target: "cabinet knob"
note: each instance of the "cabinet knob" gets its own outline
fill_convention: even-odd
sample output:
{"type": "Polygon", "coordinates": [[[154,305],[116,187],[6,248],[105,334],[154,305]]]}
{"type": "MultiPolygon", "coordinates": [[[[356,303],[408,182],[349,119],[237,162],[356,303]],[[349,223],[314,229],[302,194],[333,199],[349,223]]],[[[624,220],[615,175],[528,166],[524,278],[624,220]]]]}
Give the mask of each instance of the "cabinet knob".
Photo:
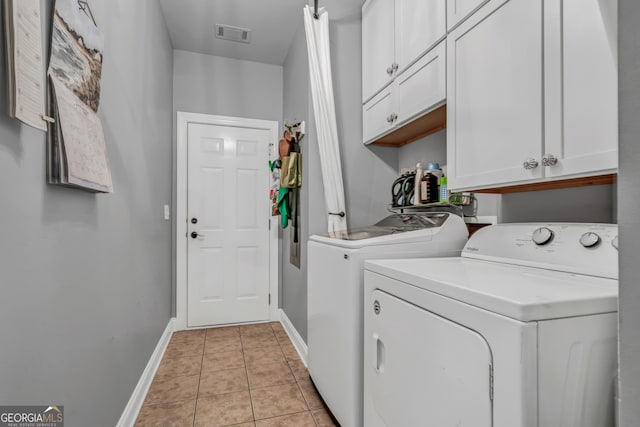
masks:
{"type": "Polygon", "coordinates": [[[526,170],[530,170],[534,169],[539,166],[537,165],[539,164],[537,160],[533,158],[528,158],[530,159],[525,160],[523,164],[523,165],[526,170]]]}
{"type": "Polygon", "coordinates": [[[391,117],[392,121],[392,122],[397,120],[398,116],[396,113],[392,113],[391,117]]]}
{"type": "Polygon", "coordinates": [[[546,167],[551,166],[555,166],[553,165],[557,164],[558,160],[554,155],[550,154],[546,154],[542,159],[542,165],[546,167]]]}
{"type": "Polygon", "coordinates": [[[398,64],[394,62],[391,67],[393,72],[397,71],[399,67],[399,65],[398,64]]]}
{"type": "Polygon", "coordinates": [[[393,66],[394,65],[390,66],[386,69],[386,71],[388,75],[392,75],[394,71],[393,66]]]}
{"type": "Polygon", "coordinates": [[[386,120],[388,123],[392,123],[393,121],[393,115],[389,115],[386,119],[386,120]]]}

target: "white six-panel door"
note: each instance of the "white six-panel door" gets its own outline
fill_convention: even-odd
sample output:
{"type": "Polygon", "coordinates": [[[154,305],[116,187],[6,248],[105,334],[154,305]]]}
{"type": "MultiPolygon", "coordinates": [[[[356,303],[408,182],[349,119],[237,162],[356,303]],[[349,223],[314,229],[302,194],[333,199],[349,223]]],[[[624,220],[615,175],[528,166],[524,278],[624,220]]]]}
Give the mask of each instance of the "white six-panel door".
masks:
{"type": "Polygon", "coordinates": [[[210,124],[188,123],[187,160],[188,164],[187,185],[187,326],[192,327],[264,320],[269,319],[269,177],[268,167],[270,130],[210,124]]]}

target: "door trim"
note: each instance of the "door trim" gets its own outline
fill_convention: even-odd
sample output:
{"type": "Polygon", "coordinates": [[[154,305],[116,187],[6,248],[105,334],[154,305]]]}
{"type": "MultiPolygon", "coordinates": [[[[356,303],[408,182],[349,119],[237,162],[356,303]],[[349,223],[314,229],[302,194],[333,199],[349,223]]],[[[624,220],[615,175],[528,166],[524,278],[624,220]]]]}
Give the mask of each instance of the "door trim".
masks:
{"type": "MultiPolygon", "coordinates": [[[[187,228],[187,158],[188,124],[192,123],[238,127],[268,130],[270,134],[269,139],[269,158],[274,159],[278,140],[278,121],[273,121],[192,113],[178,111],[177,116],[177,143],[174,167],[176,172],[176,223],[174,240],[176,269],[176,317],[175,330],[183,330],[188,329],[187,322],[187,242],[186,238],[187,228]]],[[[278,222],[272,220],[269,232],[269,290],[271,297],[271,303],[269,309],[269,316],[271,321],[279,320],[278,305],[278,280],[279,276],[278,245],[278,222]]],[[[270,216],[270,211],[264,213],[270,216]]],[[[269,197],[266,192],[264,197],[269,197]]]]}

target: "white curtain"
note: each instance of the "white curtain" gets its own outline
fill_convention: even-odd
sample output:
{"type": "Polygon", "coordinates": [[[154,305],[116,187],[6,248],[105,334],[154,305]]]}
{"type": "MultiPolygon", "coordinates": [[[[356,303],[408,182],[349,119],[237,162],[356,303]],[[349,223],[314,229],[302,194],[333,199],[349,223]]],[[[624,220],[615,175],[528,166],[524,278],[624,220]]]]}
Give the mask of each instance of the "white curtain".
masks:
{"type": "Polygon", "coordinates": [[[328,218],[328,231],[332,234],[341,234],[346,229],[345,202],[337,128],[331,68],[328,14],[324,9],[319,9],[319,19],[314,18],[312,8],[307,5],[304,9],[304,15],[309,64],[312,98],[315,116],[326,206],[328,218]]]}

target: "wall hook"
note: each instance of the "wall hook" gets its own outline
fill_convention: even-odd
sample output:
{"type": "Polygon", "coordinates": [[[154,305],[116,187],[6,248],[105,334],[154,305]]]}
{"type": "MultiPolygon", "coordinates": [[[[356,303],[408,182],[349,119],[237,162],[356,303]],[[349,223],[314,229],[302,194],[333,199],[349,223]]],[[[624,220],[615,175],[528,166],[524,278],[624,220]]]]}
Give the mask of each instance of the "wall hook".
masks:
{"type": "Polygon", "coordinates": [[[82,0],[77,0],[80,10],[84,12],[92,21],[97,28],[97,24],[91,11],[88,1],[82,0]]]}

